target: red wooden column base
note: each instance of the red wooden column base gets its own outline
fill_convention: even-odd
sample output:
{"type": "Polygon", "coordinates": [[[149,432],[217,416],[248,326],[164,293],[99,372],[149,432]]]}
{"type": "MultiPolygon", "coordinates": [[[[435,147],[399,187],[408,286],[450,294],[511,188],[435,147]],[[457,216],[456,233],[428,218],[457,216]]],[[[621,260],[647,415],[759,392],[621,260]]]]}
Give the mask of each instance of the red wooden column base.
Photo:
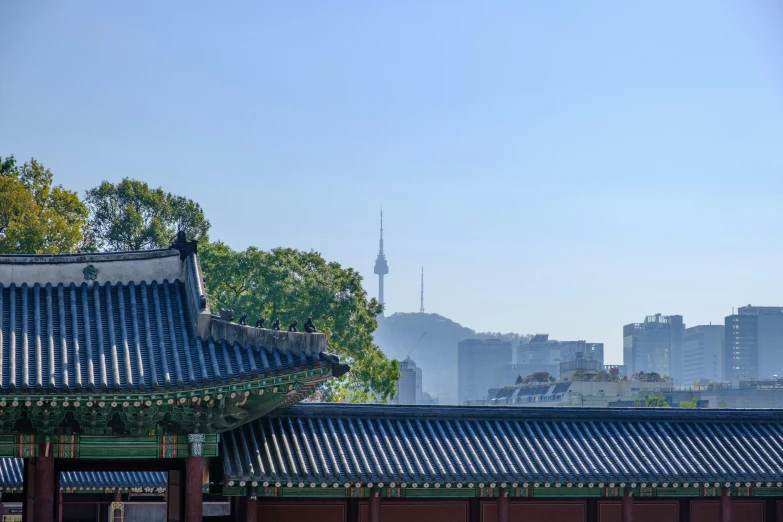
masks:
{"type": "Polygon", "coordinates": [[[34,509],[36,522],[53,522],[54,518],[54,508],[55,498],[54,485],[55,481],[54,472],[54,460],[52,448],[49,444],[40,444],[36,465],[35,490],[35,507],[34,509]]]}
{"type": "Polygon", "coordinates": [[[510,503],[508,493],[505,489],[501,489],[500,494],[497,501],[497,522],[510,522],[510,503]]]}
{"type": "Polygon", "coordinates": [[[634,500],[630,488],[625,488],[624,495],[622,501],[622,522],[634,522],[634,500]]]}
{"type": "Polygon", "coordinates": [[[370,492],[369,503],[369,522],[381,522],[380,491],[374,488],[372,488],[370,492]]]}
{"type": "Polygon", "coordinates": [[[202,522],[203,512],[202,499],[203,501],[203,456],[190,456],[186,457],[185,498],[185,522],[202,522]]]}

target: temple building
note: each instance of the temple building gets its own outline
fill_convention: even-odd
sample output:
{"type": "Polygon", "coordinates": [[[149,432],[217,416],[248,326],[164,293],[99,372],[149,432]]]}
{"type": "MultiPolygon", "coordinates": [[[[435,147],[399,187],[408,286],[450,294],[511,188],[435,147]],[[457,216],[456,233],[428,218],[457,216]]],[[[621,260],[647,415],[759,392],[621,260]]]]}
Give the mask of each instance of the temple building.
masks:
{"type": "Polygon", "coordinates": [[[411,406],[298,403],[328,379],[341,376],[350,369],[330,352],[325,334],[255,328],[212,313],[194,244],[179,239],[171,249],[143,252],[50,256],[0,256],[0,486],[4,521],[116,521],[391,522],[516,522],[542,520],[573,522],[769,521],[783,516],[783,414],[778,410],[716,410],[411,406]],[[156,506],[142,514],[140,505],[156,506]]]}

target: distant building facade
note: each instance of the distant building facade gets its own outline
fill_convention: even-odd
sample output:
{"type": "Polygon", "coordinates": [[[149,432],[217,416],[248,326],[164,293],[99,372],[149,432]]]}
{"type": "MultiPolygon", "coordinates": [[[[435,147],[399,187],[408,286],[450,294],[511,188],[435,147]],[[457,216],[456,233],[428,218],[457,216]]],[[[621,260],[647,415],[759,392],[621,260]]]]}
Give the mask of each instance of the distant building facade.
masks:
{"type": "Polygon", "coordinates": [[[776,375],[783,376],[783,307],[760,307],[750,305],[739,308],[737,314],[725,317],[724,379],[736,385],[739,381],[769,379],[776,375]]]}
{"type": "Polygon", "coordinates": [[[654,372],[662,375],[670,375],[678,384],[683,382],[682,365],[682,347],[685,326],[681,315],[666,316],[657,314],[646,317],[644,323],[633,323],[625,325],[623,329],[623,359],[630,375],[639,372],[654,372]]]}
{"type": "Polygon", "coordinates": [[[541,406],[564,407],[608,407],[617,402],[630,402],[632,407],[634,399],[641,399],[651,395],[670,396],[674,390],[672,382],[644,382],[624,380],[615,381],[582,381],[527,384],[490,389],[486,399],[467,403],[473,405],[510,406],[530,407],[541,406]]]}
{"type": "Polygon", "coordinates": [[[487,390],[494,387],[504,386],[505,382],[498,382],[499,372],[502,367],[511,363],[512,355],[511,346],[509,342],[496,339],[467,339],[458,343],[458,399],[459,403],[472,400],[478,400],[486,398],[487,390]]]}
{"type": "Polygon", "coordinates": [[[523,378],[531,373],[538,372],[547,372],[556,379],[560,378],[561,363],[575,361],[579,359],[594,360],[599,367],[603,365],[604,357],[604,343],[589,343],[583,340],[573,341],[559,341],[549,339],[549,334],[536,334],[526,343],[520,345],[517,351],[517,363],[514,368],[519,371],[523,378]]]}
{"type": "Polygon", "coordinates": [[[548,334],[536,334],[526,343],[520,345],[517,351],[517,363],[524,373],[523,378],[528,374],[536,372],[547,372],[551,375],[557,378],[559,371],[559,364],[562,360],[560,356],[560,346],[558,342],[554,340],[550,340],[548,334]]]}
{"type": "Polygon", "coordinates": [[[724,362],[724,325],[700,325],[684,329],[683,346],[683,369],[682,385],[691,386],[695,383],[710,382],[720,382],[724,380],[723,366],[724,362]]]}
{"type": "Polygon", "coordinates": [[[397,383],[397,393],[393,402],[400,404],[405,404],[409,405],[416,404],[416,399],[417,383],[420,387],[420,377],[421,371],[409,357],[399,363],[400,377],[397,383]]]}
{"type": "Polygon", "coordinates": [[[423,390],[423,384],[422,369],[416,365],[416,363],[409,357],[399,363],[399,367],[401,375],[397,383],[397,392],[392,402],[398,404],[416,405],[417,404],[436,404],[439,402],[429,394],[423,390]]]}

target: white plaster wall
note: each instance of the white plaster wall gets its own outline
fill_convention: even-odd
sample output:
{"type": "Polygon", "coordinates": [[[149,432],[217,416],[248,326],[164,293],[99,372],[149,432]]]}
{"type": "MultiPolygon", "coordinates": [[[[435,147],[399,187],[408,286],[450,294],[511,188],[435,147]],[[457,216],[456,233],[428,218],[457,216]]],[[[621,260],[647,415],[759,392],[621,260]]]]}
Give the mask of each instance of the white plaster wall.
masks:
{"type": "Polygon", "coordinates": [[[12,283],[19,285],[26,283],[31,286],[37,282],[43,285],[47,283],[68,285],[72,282],[79,285],[83,282],[93,283],[85,279],[83,271],[89,264],[98,269],[96,281],[102,283],[130,282],[174,280],[178,279],[184,281],[184,264],[180,260],[178,254],[175,250],[173,255],[168,255],[168,251],[154,254],[124,254],[69,256],[32,256],[25,258],[0,256],[0,283],[7,287],[12,283]],[[26,259],[30,262],[21,262],[26,259]]]}

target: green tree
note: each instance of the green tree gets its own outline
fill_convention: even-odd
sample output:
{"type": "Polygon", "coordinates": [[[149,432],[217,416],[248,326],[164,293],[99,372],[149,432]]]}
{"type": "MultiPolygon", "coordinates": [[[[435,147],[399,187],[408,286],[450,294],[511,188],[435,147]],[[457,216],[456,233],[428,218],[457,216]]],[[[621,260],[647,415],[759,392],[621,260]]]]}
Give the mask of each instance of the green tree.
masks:
{"type": "Polygon", "coordinates": [[[353,269],[341,267],[338,263],[325,261],[319,253],[283,248],[264,251],[252,247],[238,253],[219,241],[201,248],[200,256],[212,308],[216,310],[223,308],[235,310],[235,316],[248,312],[250,325],[260,316],[270,321],[279,318],[284,326],[297,319],[300,325],[311,314],[319,330],[327,334],[329,349],[351,365],[351,372],[337,381],[330,381],[324,390],[326,400],[344,400],[362,402],[380,397],[384,401],[393,397],[400,374],[397,361],[388,359],[373,341],[373,333],[377,326],[376,316],[381,312],[381,305],[374,299],[369,299],[361,284],[363,278],[353,269]]]}
{"type": "Polygon", "coordinates": [[[556,381],[548,372],[543,371],[541,372],[535,372],[530,374],[525,377],[524,382],[525,384],[534,383],[547,383],[556,381]]]}
{"type": "Polygon", "coordinates": [[[654,395],[650,395],[643,399],[634,399],[634,406],[638,407],[657,408],[669,408],[670,406],[666,400],[665,396],[654,395]]]}
{"type": "Polygon", "coordinates": [[[0,253],[11,254],[21,253],[42,254],[70,253],[75,251],[83,241],[88,214],[87,208],[75,192],[67,191],[61,185],[53,186],[53,176],[50,170],[34,159],[19,166],[14,157],[0,158],[0,253]]]}
{"type": "Polygon", "coordinates": [[[690,401],[680,401],[678,405],[679,409],[680,408],[694,409],[698,407],[698,402],[695,397],[690,401]]]}
{"type": "Polygon", "coordinates": [[[518,375],[518,376],[515,381],[515,385],[519,385],[523,384],[523,379],[521,375],[518,375]]]}
{"type": "Polygon", "coordinates": [[[89,239],[94,249],[108,251],[122,251],[167,248],[178,231],[183,230],[190,239],[206,242],[210,224],[205,217],[200,205],[189,199],[166,192],[161,188],[153,189],[143,182],[126,178],[116,185],[104,180],[99,186],[87,191],[86,201],[90,211],[89,230],[89,239]]]}

